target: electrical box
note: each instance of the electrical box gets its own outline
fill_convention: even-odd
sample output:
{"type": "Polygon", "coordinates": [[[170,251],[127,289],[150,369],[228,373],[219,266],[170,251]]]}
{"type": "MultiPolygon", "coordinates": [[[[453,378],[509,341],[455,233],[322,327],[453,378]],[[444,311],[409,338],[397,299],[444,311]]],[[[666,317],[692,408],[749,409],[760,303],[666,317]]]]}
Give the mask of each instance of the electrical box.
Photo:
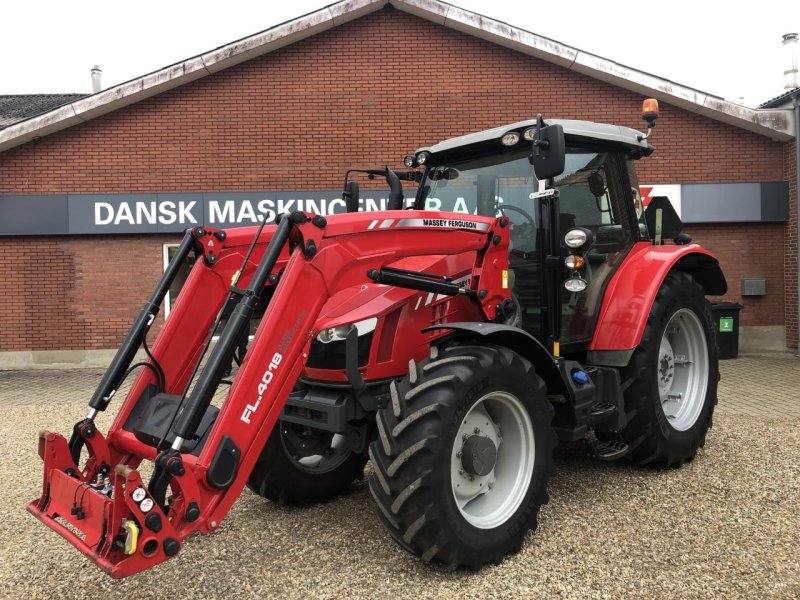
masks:
{"type": "Polygon", "coordinates": [[[741,280],[741,296],[762,296],[766,294],[766,282],[764,278],[745,278],[741,280]]]}

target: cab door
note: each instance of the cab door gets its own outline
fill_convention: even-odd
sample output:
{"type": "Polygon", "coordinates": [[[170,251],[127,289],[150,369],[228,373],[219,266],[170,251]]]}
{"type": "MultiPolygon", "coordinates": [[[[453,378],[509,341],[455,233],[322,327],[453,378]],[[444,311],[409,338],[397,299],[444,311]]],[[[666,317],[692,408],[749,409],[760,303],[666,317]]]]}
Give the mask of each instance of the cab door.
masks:
{"type": "MultiPolygon", "coordinates": [[[[581,273],[589,286],[582,292],[571,293],[561,285],[559,294],[561,309],[560,340],[564,352],[581,351],[591,340],[605,288],[627,253],[640,236],[634,205],[634,199],[628,173],[627,158],[623,152],[569,148],[565,172],[555,181],[559,191],[559,233],[564,257],[569,251],[563,244],[563,235],[571,228],[582,227],[592,231],[594,242],[583,255],[587,263],[581,273]]],[[[565,269],[564,278],[569,275],[565,269]]]]}

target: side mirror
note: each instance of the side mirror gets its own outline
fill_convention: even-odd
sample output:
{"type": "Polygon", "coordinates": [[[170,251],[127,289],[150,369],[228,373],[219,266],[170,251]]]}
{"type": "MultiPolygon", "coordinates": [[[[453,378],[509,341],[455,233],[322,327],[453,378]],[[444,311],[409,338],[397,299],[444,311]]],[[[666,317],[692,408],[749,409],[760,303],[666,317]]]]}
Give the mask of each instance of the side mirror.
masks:
{"type": "Polygon", "coordinates": [[[390,189],[389,197],[387,207],[388,210],[402,210],[404,198],[401,181],[395,172],[387,166],[386,166],[384,171],[386,180],[389,185],[390,189]]]}
{"type": "Polygon", "coordinates": [[[358,212],[360,196],[360,187],[358,181],[352,180],[347,183],[342,197],[346,205],[346,211],[349,213],[358,212]]]}
{"type": "Polygon", "coordinates": [[[539,181],[552,178],[564,172],[565,164],[565,141],[563,127],[559,125],[550,125],[542,128],[542,116],[538,114],[536,133],[533,140],[533,150],[530,160],[536,176],[539,181]]]}

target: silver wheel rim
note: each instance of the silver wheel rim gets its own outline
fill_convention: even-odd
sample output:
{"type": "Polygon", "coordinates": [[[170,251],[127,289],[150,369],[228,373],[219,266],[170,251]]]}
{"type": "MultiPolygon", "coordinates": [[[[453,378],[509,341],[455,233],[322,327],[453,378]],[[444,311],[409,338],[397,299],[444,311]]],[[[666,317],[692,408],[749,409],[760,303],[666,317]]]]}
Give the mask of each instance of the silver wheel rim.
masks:
{"type": "Polygon", "coordinates": [[[510,519],[522,504],[530,485],[535,461],[535,448],[532,422],[527,410],[518,398],[506,392],[493,392],[484,396],[474,404],[462,421],[455,438],[451,454],[451,485],[454,499],[460,513],[466,521],[476,528],[487,529],[498,527],[510,519]],[[471,435],[481,435],[489,438],[497,448],[496,460],[491,471],[484,475],[471,475],[465,471],[462,462],[462,454],[465,442],[471,435]]]}
{"type": "Polygon", "coordinates": [[[697,421],[704,405],[708,383],[709,361],[705,332],[699,318],[693,311],[684,308],[677,311],[671,318],[662,336],[656,369],[659,395],[662,409],[670,425],[676,430],[684,431],[692,427],[697,421]]]}
{"type": "Polygon", "coordinates": [[[280,423],[281,442],[286,454],[298,470],[313,474],[320,474],[330,472],[344,463],[351,453],[345,436],[333,433],[291,424],[280,423]]]}

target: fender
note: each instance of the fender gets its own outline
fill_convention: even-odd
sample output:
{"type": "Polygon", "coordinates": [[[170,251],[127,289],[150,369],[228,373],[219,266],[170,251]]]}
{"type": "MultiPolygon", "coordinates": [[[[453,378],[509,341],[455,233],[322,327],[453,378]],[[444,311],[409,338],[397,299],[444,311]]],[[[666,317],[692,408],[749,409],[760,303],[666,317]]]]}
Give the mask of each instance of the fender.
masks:
{"type": "Polygon", "coordinates": [[[707,295],[718,295],[726,293],[727,289],[725,278],[714,255],[697,244],[660,246],[653,246],[649,241],[636,244],[609,283],[605,293],[595,328],[594,336],[588,348],[590,352],[589,361],[595,364],[606,364],[624,367],[634,348],[640,343],[651,308],[660,287],[669,272],[674,269],[688,272],[698,281],[707,295]]]}
{"type": "Polygon", "coordinates": [[[561,374],[552,355],[535,337],[523,330],[512,326],[497,323],[477,322],[457,322],[433,325],[425,328],[423,332],[446,329],[478,335],[487,342],[508,348],[529,360],[534,366],[538,375],[545,381],[549,395],[563,395],[571,400],[572,393],[569,387],[564,382],[561,374]]]}

